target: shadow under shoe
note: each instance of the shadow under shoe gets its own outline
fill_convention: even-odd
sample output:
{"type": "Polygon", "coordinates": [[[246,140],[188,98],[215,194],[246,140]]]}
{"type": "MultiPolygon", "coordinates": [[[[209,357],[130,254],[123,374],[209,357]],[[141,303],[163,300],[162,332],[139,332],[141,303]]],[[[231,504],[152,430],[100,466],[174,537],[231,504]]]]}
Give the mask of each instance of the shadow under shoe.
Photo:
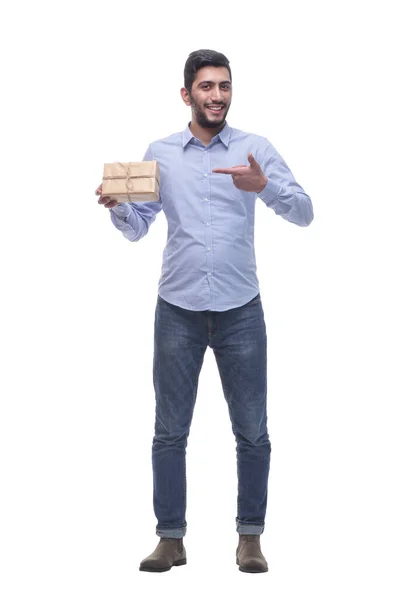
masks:
{"type": "Polygon", "coordinates": [[[162,572],[170,570],[172,566],[180,566],[186,564],[186,551],[183,542],[183,538],[176,539],[174,538],[161,538],[154,552],[144,559],[140,564],[139,570],[153,572],[162,572]]]}
{"type": "Polygon", "coordinates": [[[260,535],[239,535],[239,543],[236,552],[236,564],[239,565],[239,570],[244,572],[253,573],[260,573],[268,571],[268,565],[266,560],[261,551],[260,542],[260,535]]]}

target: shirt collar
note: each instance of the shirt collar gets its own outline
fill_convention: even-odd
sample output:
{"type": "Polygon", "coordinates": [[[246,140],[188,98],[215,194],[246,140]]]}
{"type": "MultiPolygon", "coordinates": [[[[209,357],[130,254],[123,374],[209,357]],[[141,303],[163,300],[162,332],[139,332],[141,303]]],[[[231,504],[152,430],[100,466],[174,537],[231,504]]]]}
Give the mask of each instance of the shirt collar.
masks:
{"type": "MultiPolygon", "coordinates": [[[[231,129],[226,121],[224,128],[212,139],[220,139],[227,148],[228,148],[231,135],[231,129]]],[[[188,123],[187,127],[182,133],[182,146],[185,148],[187,144],[192,140],[190,139],[195,139],[189,127],[190,123],[188,123]]]]}

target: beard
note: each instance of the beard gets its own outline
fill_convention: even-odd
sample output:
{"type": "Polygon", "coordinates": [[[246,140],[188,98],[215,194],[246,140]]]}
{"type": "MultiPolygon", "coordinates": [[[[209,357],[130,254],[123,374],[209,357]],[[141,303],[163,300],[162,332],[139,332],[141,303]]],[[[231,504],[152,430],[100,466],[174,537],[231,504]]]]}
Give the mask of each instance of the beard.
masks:
{"type": "Polygon", "coordinates": [[[222,105],[221,114],[217,113],[218,118],[212,120],[208,118],[204,108],[197,103],[191,95],[190,96],[192,109],[197,122],[201,127],[208,128],[220,128],[223,123],[225,122],[226,116],[229,110],[230,106],[222,105]]]}

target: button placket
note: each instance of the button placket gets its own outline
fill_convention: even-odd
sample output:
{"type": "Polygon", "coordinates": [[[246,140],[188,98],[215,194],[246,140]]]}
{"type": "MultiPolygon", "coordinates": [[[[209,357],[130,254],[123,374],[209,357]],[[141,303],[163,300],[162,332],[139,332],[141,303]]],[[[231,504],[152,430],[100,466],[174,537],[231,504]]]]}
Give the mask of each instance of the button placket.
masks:
{"type": "Polygon", "coordinates": [[[210,153],[207,149],[203,151],[203,189],[204,211],[205,237],[205,253],[207,277],[210,293],[210,301],[212,306],[212,292],[211,288],[212,280],[212,250],[211,205],[210,199],[211,197],[211,180],[210,175],[211,171],[210,158],[210,153]]]}

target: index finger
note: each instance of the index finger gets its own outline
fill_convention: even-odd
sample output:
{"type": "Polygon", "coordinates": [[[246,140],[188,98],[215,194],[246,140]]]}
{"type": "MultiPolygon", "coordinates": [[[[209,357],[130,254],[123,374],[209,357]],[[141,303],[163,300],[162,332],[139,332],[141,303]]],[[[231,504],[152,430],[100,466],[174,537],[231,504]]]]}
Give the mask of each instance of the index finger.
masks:
{"type": "Polygon", "coordinates": [[[221,168],[213,169],[212,171],[213,173],[232,174],[237,174],[238,170],[244,167],[246,167],[246,165],[241,165],[239,166],[238,166],[230,168],[221,168]]]}
{"type": "Polygon", "coordinates": [[[98,200],[97,202],[100,204],[105,204],[112,200],[111,199],[109,196],[101,196],[98,200]]]}

